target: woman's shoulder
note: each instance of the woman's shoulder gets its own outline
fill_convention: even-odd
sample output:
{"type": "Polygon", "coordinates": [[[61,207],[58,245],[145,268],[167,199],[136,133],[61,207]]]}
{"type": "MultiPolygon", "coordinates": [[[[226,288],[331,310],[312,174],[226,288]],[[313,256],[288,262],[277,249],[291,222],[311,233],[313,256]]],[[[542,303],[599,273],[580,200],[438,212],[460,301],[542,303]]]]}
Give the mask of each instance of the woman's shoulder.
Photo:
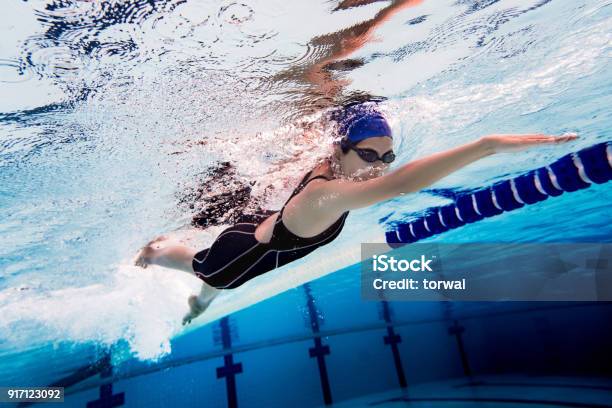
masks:
{"type": "Polygon", "coordinates": [[[332,169],[331,164],[328,159],[313,168],[308,174],[307,181],[308,182],[315,179],[321,179],[332,180],[336,178],[332,169]]]}

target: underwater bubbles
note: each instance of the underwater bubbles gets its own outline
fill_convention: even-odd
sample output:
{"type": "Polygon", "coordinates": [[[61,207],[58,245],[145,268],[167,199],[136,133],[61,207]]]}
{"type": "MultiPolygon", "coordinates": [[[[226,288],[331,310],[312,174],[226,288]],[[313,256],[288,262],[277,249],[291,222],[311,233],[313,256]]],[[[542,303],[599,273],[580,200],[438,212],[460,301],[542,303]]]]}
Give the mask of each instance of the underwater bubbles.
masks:
{"type": "Polygon", "coordinates": [[[24,82],[32,78],[32,74],[31,70],[27,68],[27,66],[19,61],[11,59],[0,59],[0,83],[13,83],[24,82]]]}
{"type": "Polygon", "coordinates": [[[253,19],[254,11],[251,7],[246,4],[240,3],[231,3],[227,5],[222,7],[221,7],[218,14],[218,18],[226,23],[236,25],[242,24],[253,19]]]}
{"type": "Polygon", "coordinates": [[[60,44],[42,47],[32,51],[29,57],[29,61],[40,75],[58,78],[63,77],[76,75],[83,65],[78,53],[67,46],[60,44]]]}

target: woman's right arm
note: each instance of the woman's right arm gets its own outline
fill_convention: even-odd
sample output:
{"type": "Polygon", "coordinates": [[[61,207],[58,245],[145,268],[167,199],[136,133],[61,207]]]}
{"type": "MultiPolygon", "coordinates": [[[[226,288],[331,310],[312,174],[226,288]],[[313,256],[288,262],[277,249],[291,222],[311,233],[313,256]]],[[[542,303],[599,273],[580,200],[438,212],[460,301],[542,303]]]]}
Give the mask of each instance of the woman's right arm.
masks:
{"type": "Polygon", "coordinates": [[[561,143],[576,139],[575,135],[557,137],[540,134],[530,134],[526,135],[491,135],[449,150],[433,154],[429,156],[406,164],[383,176],[364,181],[333,180],[325,183],[320,183],[312,194],[317,194],[319,206],[327,211],[340,214],[345,211],[366,207],[385,200],[404,194],[420,191],[448,175],[480,159],[495,153],[502,152],[519,151],[535,145],[561,143]]]}

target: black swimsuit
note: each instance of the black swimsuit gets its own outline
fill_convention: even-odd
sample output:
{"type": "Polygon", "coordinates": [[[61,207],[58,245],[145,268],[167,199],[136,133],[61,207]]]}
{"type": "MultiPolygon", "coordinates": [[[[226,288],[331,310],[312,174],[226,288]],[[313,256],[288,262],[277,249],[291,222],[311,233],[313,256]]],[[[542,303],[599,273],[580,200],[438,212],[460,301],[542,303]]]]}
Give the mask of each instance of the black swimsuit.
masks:
{"type": "Polygon", "coordinates": [[[262,243],[256,240],[255,231],[258,225],[276,211],[266,211],[257,214],[243,216],[239,223],[222,231],[210,247],[197,253],[192,261],[193,270],[198,277],[211,286],[221,289],[235,288],[257,276],[305,256],[319,247],[329,243],[338,236],[343,227],[348,211],[343,213],[337,221],[321,233],[313,237],[299,237],[288,230],[282,220],[283,211],[288,202],[304,188],[309,182],[318,178],[330,179],[320,174],[308,180],[312,170],[305,176],[281,209],[274,226],[270,243],[262,243]]]}

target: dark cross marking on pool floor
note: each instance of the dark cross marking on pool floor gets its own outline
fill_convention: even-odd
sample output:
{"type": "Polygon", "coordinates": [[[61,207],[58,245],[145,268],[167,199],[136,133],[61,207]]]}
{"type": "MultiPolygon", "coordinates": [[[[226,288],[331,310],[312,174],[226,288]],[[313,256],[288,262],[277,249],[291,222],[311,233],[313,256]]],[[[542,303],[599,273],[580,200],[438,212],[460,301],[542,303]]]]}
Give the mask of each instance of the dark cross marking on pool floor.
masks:
{"type": "Polygon", "coordinates": [[[332,404],[332,398],[330,385],[324,356],[330,354],[330,349],[328,345],[324,345],[320,336],[316,335],[320,332],[320,328],[319,323],[320,319],[319,315],[320,311],[316,308],[310,285],[304,284],[307,300],[307,308],[310,328],[314,334],[315,332],[314,340],[315,346],[308,349],[310,358],[316,358],[318,366],[324,402],[327,405],[332,404]]]}
{"type": "MultiPolygon", "coordinates": [[[[225,378],[226,382],[227,400],[229,408],[237,408],[238,406],[236,382],[235,376],[243,371],[241,363],[235,363],[233,360],[233,353],[224,354],[224,366],[218,367],[216,369],[216,374],[217,378],[225,378]]],[[[229,350],[232,346],[232,331],[230,326],[229,315],[221,319],[219,324],[220,334],[220,339],[224,350],[229,350]]]]}
{"type": "Polygon", "coordinates": [[[449,327],[448,331],[449,335],[455,335],[457,343],[462,363],[464,374],[468,377],[472,375],[464,345],[462,335],[466,329],[463,326],[459,325],[457,320],[454,319],[453,326],[449,327]]]}
{"type": "MultiPolygon", "coordinates": [[[[100,398],[97,400],[91,401],[86,404],[87,408],[112,408],[124,405],[125,401],[125,393],[123,392],[117,394],[113,394],[113,384],[111,383],[100,386],[100,398]]],[[[105,364],[100,373],[100,378],[107,378],[112,376],[112,371],[113,369],[109,351],[107,355],[105,355],[104,364],[105,364]]]]}
{"type": "MultiPolygon", "coordinates": [[[[401,336],[394,332],[394,327],[390,325],[387,325],[387,335],[383,337],[385,345],[390,345],[392,350],[394,362],[399,383],[401,388],[407,388],[407,383],[404,371],[402,364],[398,345],[401,343],[401,336]]],[[[381,301],[381,309],[382,319],[388,324],[392,324],[392,311],[387,301],[381,301]]]]}

